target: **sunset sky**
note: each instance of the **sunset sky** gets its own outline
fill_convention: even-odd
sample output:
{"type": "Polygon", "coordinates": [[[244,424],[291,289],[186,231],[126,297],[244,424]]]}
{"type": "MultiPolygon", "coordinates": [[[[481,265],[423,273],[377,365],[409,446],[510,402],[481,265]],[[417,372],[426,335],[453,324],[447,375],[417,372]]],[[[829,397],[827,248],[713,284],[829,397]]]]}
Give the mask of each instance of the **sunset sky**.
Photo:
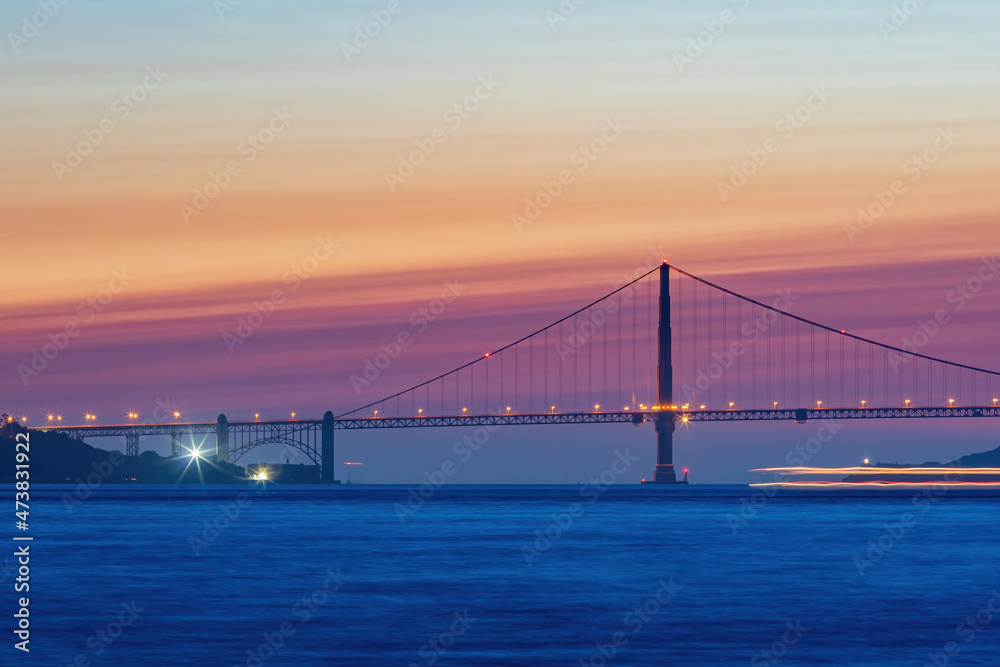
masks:
{"type": "MultiPolygon", "coordinates": [[[[776,0],[586,2],[564,17],[557,2],[401,2],[394,16],[383,2],[177,0],[139,3],[75,0],[46,17],[38,3],[18,0],[0,8],[5,43],[0,48],[0,248],[3,283],[0,348],[0,408],[39,424],[49,410],[76,424],[88,410],[111,424],[133,409],[146,416],[167,400],[189,419],[307,416],[341,413],[471,360],[610,292],[622,277],[659,258],[749,296],[763,298],[787,287],[802,296],[791,312],[895,345],[946,303],[947,292],[970,277],[1000,248],[999,4],[985,1],[928,2],[911,15],[893,14],[893,0],[804,3],[776,0]],[[349,378],[446,288],[446,280],[463,286],[459,295],[363,396],[354,392],[349,378]],[[283,298],[263,324],[231,351],[224,337],[278,289],[283,298]],[[23,376],[35,352],[74,323],[79,332],[37,375],[23,376]],[[530,206],[562,173],[562,192],[538,212],[530,206]],[[876,211],[885,210],[859,225],[859,208],[876,211]],[[110,303],[88,305],[112,287],[110,303]]],[[[622,446],[643,456],[636,477],[652,473],[653,431],[612,426],[502,430],[456,482],[576,482],[604,469],[622,446]]],[[[817,464],[854,465],[863,454],[884,461],[943,460],[1000,445],[993,424],[972,422],[924,425],[855,422],[817,464]]],[[[745,482],[748,469],[781,464],[784,453],[810,435],[796,425],[699,425],[678,437],[676,462],[692,466],[701,482],[745,482]]],[[[461,433],[425,430],[381,435],[338,431],[338,461],[363,460],[365,482],[412,482],[435,467],[461,433]]],[[[926,354],[999,370],[1000,275],[928,343],[926,354]]]]}

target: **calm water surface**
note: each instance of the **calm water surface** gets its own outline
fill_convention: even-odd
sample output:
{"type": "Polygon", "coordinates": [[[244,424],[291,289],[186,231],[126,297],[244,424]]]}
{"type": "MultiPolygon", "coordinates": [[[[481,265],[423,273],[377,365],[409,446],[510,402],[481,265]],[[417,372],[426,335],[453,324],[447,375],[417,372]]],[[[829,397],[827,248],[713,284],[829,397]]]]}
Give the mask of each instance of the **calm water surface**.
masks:
{"type": "MultiPolygon", "coordinates": [[[[410,487],[214,487],[207,490],[107,485],[69,511],[64,498],[72,486],[37,486],[32,489],[31,655],[14,651],[10,634],[0,650],[0,664],[187,665],[925,665],[931,654],[951,665],[1000,665],[1000,618],[986,609],[1000,610],[1000,497],[971,497],[953,492],[940,499],[913,499],[917,492],[860,494],[804,493],[757,498],[755,511],[747,505],[755,490],[733,486],[670,488],[619,486],[600,491],[584,487],[443,487],[422,505],[408,503],[410,487]]],[[[10,560],[1,572],[4,609],[14,609],[10,560]]]]}

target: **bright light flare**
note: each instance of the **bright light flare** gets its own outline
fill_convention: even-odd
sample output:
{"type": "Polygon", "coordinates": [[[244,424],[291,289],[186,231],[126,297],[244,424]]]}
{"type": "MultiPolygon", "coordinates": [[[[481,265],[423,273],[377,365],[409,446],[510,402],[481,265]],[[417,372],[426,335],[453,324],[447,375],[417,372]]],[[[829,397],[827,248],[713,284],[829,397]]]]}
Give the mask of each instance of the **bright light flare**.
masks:
{"type": "Polygon", "coordinates": [[[994,467],[973,468],[937,467],[913,467],[899,468],[868,466],[862,467],[823,468],[813,467],[783,467],[754,469],[750,472],[777,473],[790,476],[795,475],[818,474],[843,475],[869,475],[884,474],[907,475],[951,474],[974,475],[995,475],[1000,476],[1000,468],[994,467]]]}
{"type": "Polygon", "coordinates": [[[1000,482],[977,482],[936,480],[932,482],[899,482],[881,481],[859,482],[834,482],[822,481],[800,482],[775,482],[750,484],[751,487],[815,488],[925,488],[930,485],[955,488],[1000,488],[1000,482]]]}

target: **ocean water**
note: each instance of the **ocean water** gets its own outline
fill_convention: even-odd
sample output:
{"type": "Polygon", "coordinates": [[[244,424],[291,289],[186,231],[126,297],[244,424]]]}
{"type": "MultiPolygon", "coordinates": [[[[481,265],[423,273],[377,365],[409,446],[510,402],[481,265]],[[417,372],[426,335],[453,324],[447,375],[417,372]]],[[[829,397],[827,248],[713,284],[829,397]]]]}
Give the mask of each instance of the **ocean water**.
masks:
{"type": "MultiPolygon", "coordinates": [[[[289,487],[221,486],[204,489],[106,485],[78,503],[69,485],[33,487],[31,526],[31,654],[15,651],[10,631],[0,653],[2,665],[748,665],[1000,665],[1000,497],[969,494],[793,492],[769,497],[740,486],[639,487],[511,486],[423,488],[430,498],[412,503],[410,486],[289,487]]],[[[15,609],[11,562],[0,560],[4,610],[15,609]]]]}

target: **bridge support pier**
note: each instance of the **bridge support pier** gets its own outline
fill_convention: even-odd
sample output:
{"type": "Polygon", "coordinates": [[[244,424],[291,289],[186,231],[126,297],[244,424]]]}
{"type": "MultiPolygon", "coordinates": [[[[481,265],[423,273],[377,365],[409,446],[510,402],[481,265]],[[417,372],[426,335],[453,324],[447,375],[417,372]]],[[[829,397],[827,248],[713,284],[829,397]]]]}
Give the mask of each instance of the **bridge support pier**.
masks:
{"type": "Polygon", "coordinates": [[[657,461],[655,469],[653,483],[678,483],[673,465],[673,435],[675,428],[675,422],[672,413],[664,415],[658,415],[655,424],[657,436],[657,461]]]}
{"type": "Polygon", "coordinates": [[[224,414],[220,414],[217,419],[217,428],[216,432],[217,438],[217,443],[216,462],[228,462],[229,454],[228,423],[226,416],[224,414]]]}
{"type": "Polygon", "coordinates": [[[126,456],[139,456],[139,435],[131,432],[126,434],[126,456]]]}
{"type": "Polygon", "coordinates": [[[183,433],[175,431],[171,433],[171,457],[177,457],[181,455],[183,433]]]}
{"type": "Polygon", "coordinates": [[[658,409],[654,422],[657,435],[657,461],[653,480],[646,483],[669,484],[687,484],[686,480],[678,481],[673,466],[673,435],[675,428],[672,393],[673,383],[670,313],[669,266],[665,260],[659,271],[660,289],[658,339],[657,393],[658,409]]]}
{"type": "Polygon", "coordinates": [[[334,415],[330,410],[324,413],[321,429],[321,480],[323,483],[334,484],[339,483],[335,480],[334,445],[334,415]]]}

